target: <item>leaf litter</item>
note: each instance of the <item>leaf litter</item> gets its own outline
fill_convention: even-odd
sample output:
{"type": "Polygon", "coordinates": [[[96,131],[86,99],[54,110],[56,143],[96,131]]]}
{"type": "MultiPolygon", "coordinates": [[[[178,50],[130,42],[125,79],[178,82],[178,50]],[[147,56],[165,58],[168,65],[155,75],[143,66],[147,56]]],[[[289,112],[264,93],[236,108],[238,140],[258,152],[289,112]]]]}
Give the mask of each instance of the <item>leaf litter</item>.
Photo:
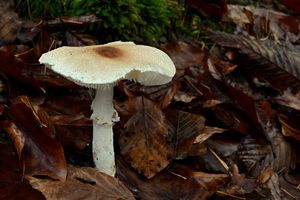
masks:
{"type": "MultiPolygon", "coordinates": [[[[223,1],[186,1],[189,7],[205,17],[212,17],[220,23],[230,23],[236,26],[235,33],[226,33],[203,28],[209,38],[216,43],[215,48],[209,51],[194,41],[182,40],[161,44],[160,48],[170,56],[176,65],[177,72],[171,83],[165,85],[146,87],[128,80],[119,82],[115,88],[114,105],[120,114],[121,120],[114,128],[117,166],[117,177],[110,177],[97,171],[93,167],[91,152],[92,126],[89,117],[91,113],[89,106],[94,96],[94,91],[77,86],[39,64],[38,59],[41,54],[62,45],[70,45],[81,46],[101,43],[101,39],[86,31],[86,27],[103,22],[93,15],[74,17],[65,17],[28,23],[22,22],[13,11],[11,2],[1,3],[6,8],[0,31],[1,43],[0,51],[1,109],[0,120],[2,127],[1,134],[8,138],[9,144],[1,144],[0,175],[0,199],[19,199],[24,197],[30,199],[207,199],[300,199],[299,184],[299,141],[300,135],[299,93],[300,84],[298,47],[299,21],[295,16],[268,9],[230,5],[223,1]],[[218,12],[211,12],[214,7],[218,12]]],[[[286,5],[293,5],[292,1],[281,1],[286,5]]]]}

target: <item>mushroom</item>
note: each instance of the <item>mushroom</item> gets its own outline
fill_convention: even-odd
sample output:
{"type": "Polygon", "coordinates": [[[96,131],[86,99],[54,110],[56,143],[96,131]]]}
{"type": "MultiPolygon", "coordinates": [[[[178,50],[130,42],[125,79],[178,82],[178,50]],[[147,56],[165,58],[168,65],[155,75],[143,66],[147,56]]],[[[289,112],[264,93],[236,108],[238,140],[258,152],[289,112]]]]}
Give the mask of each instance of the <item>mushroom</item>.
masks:
{"type": "Polygon", "coordinates": [[[114,177],[115,171],[115,164],[112,127],[119,119],[118,115],[113,106],[113,88],[117,81],[124,79],[133,80],[145,85],[158,85],[167,83],[171,80],[175,73],[175,67],[172,61],[167,54],[157,48],[141,45],[137,45],[132,42],[122,42],[121,41],[108,43],[103,45],[98,45],[82,47],[60,47],[44,54],[40,57],[39,61],[54,71],[79,85],[96,89],[96,94],[91,106],[93,112],[91,118],[93,121],[93,140],[92,145],[94,162],[97,169],[114,177]]]}

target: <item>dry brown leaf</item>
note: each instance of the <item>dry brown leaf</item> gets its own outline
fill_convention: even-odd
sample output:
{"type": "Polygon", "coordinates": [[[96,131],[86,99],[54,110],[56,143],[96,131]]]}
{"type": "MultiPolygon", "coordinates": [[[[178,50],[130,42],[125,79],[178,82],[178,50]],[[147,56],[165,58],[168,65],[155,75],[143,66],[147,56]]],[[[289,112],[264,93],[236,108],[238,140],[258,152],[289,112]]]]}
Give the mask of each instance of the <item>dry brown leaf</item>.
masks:
{"type": "Polygon", "coordinates": [[[271,40],[265,40],[263,41],[247,35],[237,35],[219,32],[218,31],[214,32],[208,30],[209,36],[213,41],[222,46],[235,51],[237,54],[233,62],[238,65],[236,73],[247,77],[251,77],[252,81],[251,82],[258,87],[270,87],[274,90],[285,91],[288,87],[294,92],[298,91],[300,87],[300,72],[299,68],[300,58],[298,49],[291,45],[280,45],[271,40]]]}
{"type": "Polygon", "coordinates": [[[265,183],[270,180],[271,176],[275,173],[274,172],[271,166],[267,166],[265,167],[261,170],[260,174],[256,179],[256,181],[259,183],[263,183],[261,184],[265,183]]]}
{"type": "Polygon", "coordinates": [[[237,131],[240,133],[247,134],[253,127],[253,125],[249,119],[247,115],[243,114],[245,113],[235,105],[233,104],[219,104],[215,106],[212,109],[215,113],[217,119],[223,122],[226,126],[227,127],[237,131]]]}
{"type": "Polygon", "coordinates": [[[168,133],[166,121],[165,117],[162,111],[151,101],[142,96],[130,98],[124,103],[118,103],[116,107],[121,117],[121,123],[122,121],[122,116],[131,116],[125,123],[119,137],[119,144],[121,153],[130,164],[140,173],[148,178],[152,178],[157,173],[166,167],[169,163],[172,156],[172,147],[166,142],[166,137],[168,133]]]}
{"type": "Polygon", "coordinates": [[[196,180],[211,194],[215,193],[218,189],[224,187],[225,183],[228,181],[229,177],[227,174],[217,174],[207,173],[199,171],[195,172],[193,172],[193,175],[196,180]]]}
{"type": "Polygon", "coordinates": [[[92,142],[92,124],[90,119],[85,117],[82,115],[73,116],[67,115],[55,115],[57,116],[52,116],[53,123],[55,124],[56,130],[56,135],[57,139],[61,142],[63,146],[74,150],[81,150],[85,148],[88,144],[92,142]]]}
{"type": "Polygon", "coordinates": [[[158,106],[162,109],[166,108],[171,102],[175,95],[179,89],[180,85],[178,80],[174,80],[171,82],[166,84],[154,86],[144,86],[136,82],[128,80],[121,80],[117,85],[117,89],[121,92],[130,97],[131,96],[137,96],[141,95],[145,96],[158,104],[158,106]]]}
{"type": "Polygon", "coordinates": [[[163,44],[160,48],[169,55],[175,64],[177,70],[177,74],[178,72],[182,72],[185,68],[190,67],[196,65],[200,65],[204,63],[207,52],[203,50],[199,47],[197,45],[191,44],[182,41],[178,41],[180,42],[163,44]]]}
{"type": "Polygon", "coordinates": [[[48,179],[41,179],[32,177],[28,177],[31,185],[36,189],[42,192],[45,197],[50,200],[76,200],[80,199],[99,200],[134,200],[132,193],[124,186],[122,182],[115,178],[100,172],[94,168],[82,168],[68,167],[68,174],[67,178],[65,182],[60,181],[56,181],[48,179]]]}
{"type": "Polygon", "coordinates": [[[172,138],[172,142],[173,142],[176,155],[176,158],[182,158],[189,151],[192,146],[194,140],[201,132],[201,131],[204,127],[205,119],[203,116],[186,112],[177,109],[173,109],[169,108],[171,109],[167,109],[166,115],[169,123],[168,125],[169,133],[172,138]]]}

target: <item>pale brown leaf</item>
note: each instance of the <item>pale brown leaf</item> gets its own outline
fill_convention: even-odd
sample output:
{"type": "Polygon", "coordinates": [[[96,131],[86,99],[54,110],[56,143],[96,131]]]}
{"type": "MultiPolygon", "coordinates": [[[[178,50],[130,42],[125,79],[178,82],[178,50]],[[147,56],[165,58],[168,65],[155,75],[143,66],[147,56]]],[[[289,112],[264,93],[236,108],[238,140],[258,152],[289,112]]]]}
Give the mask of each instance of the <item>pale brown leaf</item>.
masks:
{"type": "Polygon", "coordinates": [[[120,103],[116,106],[120,115],[122,121],[122,115],[132,115],[124,125],[124,128],[121,132],[119,139],[119,144],[121,153],[130,164],[140,173],[148,178],[152,178],[157,173],[166,167],[170,161],[172,153],[172,147],[166,142],[166,137],[168,133],[166,121],[164,114],[153,102],[141,96],[139,97],[129,98],[129,100],[123,103],[120,103]]]}
{"type": "Polygon", "coordinates": [[[216,127],[212,127],[206,126],[201,130],[201,134],[200,134],[195,138],[194,143],[200,143],[200,144],[207,140],[208,139],[212,136],[217,133],[222,133],[227,130],[222,128],[216,127]]]}

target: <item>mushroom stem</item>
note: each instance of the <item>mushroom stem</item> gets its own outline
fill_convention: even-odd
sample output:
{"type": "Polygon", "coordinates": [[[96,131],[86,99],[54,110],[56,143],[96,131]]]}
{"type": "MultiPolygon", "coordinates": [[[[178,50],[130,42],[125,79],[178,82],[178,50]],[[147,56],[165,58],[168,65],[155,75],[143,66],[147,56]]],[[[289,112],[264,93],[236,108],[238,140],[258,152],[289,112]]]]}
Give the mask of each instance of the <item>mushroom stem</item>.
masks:
{"type": "Polygon", "coordinates": [[[113,139],[113,131],[112,129],[114,122],[118,121],[118,117],[116,112],[113,106],[113,88],[97,89],[96,94],[95,98],[92,103],[91,107],[93,111],[91,118],[93,121],[93,158],[97,169],[109,175],[114,176],[115,174],[115,161],[113,139]]]}

